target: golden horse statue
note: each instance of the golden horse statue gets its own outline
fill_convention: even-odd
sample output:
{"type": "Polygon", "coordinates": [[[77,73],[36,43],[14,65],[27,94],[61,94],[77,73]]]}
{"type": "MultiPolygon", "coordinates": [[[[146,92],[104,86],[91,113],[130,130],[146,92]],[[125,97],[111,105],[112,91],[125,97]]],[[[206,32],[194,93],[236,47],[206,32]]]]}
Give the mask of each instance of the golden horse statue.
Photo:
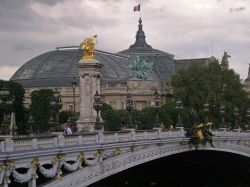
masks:
{"type": "Polygon", "coordinates": [[[190,143],[194,145],[195,149],[198,149],[199,146],[198,145],[199,143],[206,144],[207,140],[209,142],[212,147],[214,147],[212,140],[212,137],[213,135],[211,131],[212,122],[209,122],[205,124],[202,123],[198,125],[196,125],[193,129],[193,131],[190,139],[190,143]]]}
{"type": "Polygon", "coordinates": [[[95,46],[97,43],[97,35],[95,35],[89,38],[86,38],[80,45],[80,49],[83,49],[84,53],[83,58],[82,56],[81,60],[94,60],[94,56],[95,46]]]}

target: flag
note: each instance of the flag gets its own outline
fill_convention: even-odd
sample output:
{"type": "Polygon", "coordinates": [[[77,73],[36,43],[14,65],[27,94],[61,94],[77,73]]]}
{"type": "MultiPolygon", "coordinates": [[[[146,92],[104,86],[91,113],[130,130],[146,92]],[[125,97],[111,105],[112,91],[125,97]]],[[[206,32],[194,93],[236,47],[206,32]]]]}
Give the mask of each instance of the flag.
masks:
{"type": "Polygon", "coordinates": [[[136,5],[138,6],[135,6],[133,10],[135,11],[133,12],[137,11],[140,11],[140,4],[136,5]]]}

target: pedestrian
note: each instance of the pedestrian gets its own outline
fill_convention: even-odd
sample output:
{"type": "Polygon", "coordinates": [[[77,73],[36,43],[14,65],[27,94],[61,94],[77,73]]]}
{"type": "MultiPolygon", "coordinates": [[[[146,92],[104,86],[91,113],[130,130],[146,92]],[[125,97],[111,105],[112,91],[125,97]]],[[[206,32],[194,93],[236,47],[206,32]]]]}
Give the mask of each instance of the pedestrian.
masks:
{"type": "Polygon", "coordinates": [[[71,128],[70,128],[68,124],[65,124],[64,133],[65,134],[72,134],[71,128]]]}

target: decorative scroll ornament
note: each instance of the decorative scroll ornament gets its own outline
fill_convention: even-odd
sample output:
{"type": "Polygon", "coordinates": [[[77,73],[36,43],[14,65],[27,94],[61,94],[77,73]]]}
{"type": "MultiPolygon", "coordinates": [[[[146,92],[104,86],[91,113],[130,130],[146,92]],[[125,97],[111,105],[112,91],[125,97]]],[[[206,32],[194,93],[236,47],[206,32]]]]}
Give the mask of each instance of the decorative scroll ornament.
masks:
{"type": "Polygon", "coordinates": [[[29,167],[28,168],[27,172],[25,174],[21,174],[19,173],[14,169],[13,168],[12,175],[14,179],[17,183],[25,183],[31,180],[32,179],[36,179],[38,178],[38,174],[37,176],[36,172],[40,164],[38,159],[36,157],[31,163],[29,167]]]}
{"type": "Polygon", "coordinates": [[[103,161],[104,157],[104,151],[100,149],[92,156],[94,157],[90,157],[84,158],[85,163],[87,166],[91,166],[95,165],[99,162],[103,161]]]}
{"type": "Polygon", "coordinates": [[[148,77],[148,71],[152,69],[153,65],[153,62],[151,61],[146,60],[146,58],[141,56],[135,55],[131,55],[129,58],[129,66],[131,73],[137,77],[137,78],[142,79],[147,79],[148,77]]]}
{"type": "Polygon", "coordinates": [[[65,170],[69,171],[70,172],[76,171],[78,168],[82,168],[82,165],[81,165],[84,158],[84,157],[83,153],[80,153],[78,157],[76,162],[72,164],[68,163],[65,161],[64,161],[63,165],[65,170]]]}
{"type": "Polygon", "coordinates": [[[48,169],[45,168],[41,165],[39,169],[40,173],[45,177],[47,178],[51,178],[55,176],[57,171],[58,161],[57,163],[53,163],[53,164],[52,168],[48,169]]]}
{"type": "Polygon", "coordinates": [[[80,44],[80,48],[83,49],[84,53],[83,57],[80,59],[85,60],[94,60],[94,56],[95,46],[97,43],[97,35],[95,35],[89,38],[87,38],[80,44]]]}
{"type": "Polygon", "coordinates": [[[15,161],[13,160],[6,160],[4,164],[5,167],[4,178],[3,180],[4,184],[10,184],[11,182],[11,180],[9,178],[11,174],[15,167],[15,161]]]}
{"type": "Polygon", "coordinates": [[[65,156],[64,154],[58,154],[56,159],[57,159],[58,164],[57,167],[56,178],[59,179],[61,178],[62,173],[61,168],[65,161],[64,155],[65,156]]]}
{"type": "Polygon", "coordinates": [[[5,165],[1,165],[0,168],[0,184],[2,184],[4,177],[5,169],[5,165]]]}

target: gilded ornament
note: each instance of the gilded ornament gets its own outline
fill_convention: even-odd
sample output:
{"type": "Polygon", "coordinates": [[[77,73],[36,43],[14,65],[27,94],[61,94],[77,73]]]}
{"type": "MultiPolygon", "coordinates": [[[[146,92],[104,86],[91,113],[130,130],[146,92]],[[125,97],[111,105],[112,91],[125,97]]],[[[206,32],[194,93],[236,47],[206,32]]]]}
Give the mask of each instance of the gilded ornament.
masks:
{"type": "Polygon", "coordinates": [[[96,59],[94,57],[95,46],[97,43],[97,35],[95,35],[89,38],[86,38],[80,45],[80,49],[83,49],[84,53],[83,58],[82,56],[81,60],[92,60],[96,59]]]}
{"type": "Polygon", "coordinates": [[[114,152],[114,156],[117,156],[123,153],[122,152],[120,149],[120,148],[116,148],[114,152]]]}

